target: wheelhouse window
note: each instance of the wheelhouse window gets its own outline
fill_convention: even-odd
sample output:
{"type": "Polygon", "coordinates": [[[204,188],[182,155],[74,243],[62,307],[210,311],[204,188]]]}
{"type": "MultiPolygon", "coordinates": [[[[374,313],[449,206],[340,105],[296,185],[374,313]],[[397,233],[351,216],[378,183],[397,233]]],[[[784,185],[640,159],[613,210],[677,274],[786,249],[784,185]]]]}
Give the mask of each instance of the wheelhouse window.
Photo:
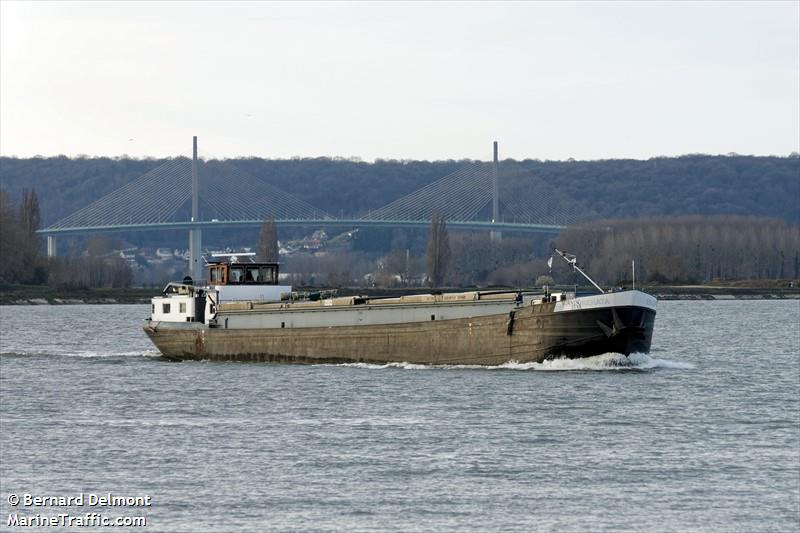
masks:
{"type": "Polygon", "coordinates": [[[268,266],[263,266],[259,268],[261,283],[276,284],[277,282],[276,275],[276,271],[274,267],[268,266]]]}
{"type": "Polygon", "coordinates": [[[229,283],[234,284],[244,283],[244,267],[230,267],[230,274],[229,283]]]}
{"type": "Polygon", "coordinates": [[[240,264],[230,265],[222,264],[211,266],[209,270],[209,280],[211,284],[224,285],[228,284],[233,285],[243,284],[270,285],[278,284],[278,270],[276,264],[240,264]]]}
{"type": "Polygon", "coordinates": [[[209,273],[209,279],[211,283],[216,284],[223,284],[226,282],[225,277],[225,267],[222,265],[211,267],[209,273]]]}

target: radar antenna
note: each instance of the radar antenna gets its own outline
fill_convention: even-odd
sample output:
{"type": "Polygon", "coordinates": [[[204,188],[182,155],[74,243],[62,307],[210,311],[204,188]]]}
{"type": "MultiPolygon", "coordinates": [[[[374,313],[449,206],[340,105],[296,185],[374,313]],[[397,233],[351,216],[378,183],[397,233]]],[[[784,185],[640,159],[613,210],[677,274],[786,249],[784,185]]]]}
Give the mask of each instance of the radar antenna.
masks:
{"type": "Polygon", "coordinates": [[[212,257],[228,257],[231,263],[238,263],[240,257],[246,257],[252,262],[256,262],[252,259],[257,254],[254,252],[226,253],[218,253],[216,252],[211,254],[212,257]]]}

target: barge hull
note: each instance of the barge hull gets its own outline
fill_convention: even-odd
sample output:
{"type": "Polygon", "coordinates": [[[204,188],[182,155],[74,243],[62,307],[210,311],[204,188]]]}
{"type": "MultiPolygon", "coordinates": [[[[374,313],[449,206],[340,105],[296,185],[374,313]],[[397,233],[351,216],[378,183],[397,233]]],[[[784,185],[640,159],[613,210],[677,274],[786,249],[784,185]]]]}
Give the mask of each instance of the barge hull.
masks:
{"type": "Polygon", "coordinates": [[[554,312],[554,302],[539,305],[519,307],[507,313],[479,317],[380,325],[253,329],[209,327],[201,323],[174,323],[146,321],[144,330],[165,357],[176,360],[259,361],[303,363],[336,363],[359,362],[383,364],[393,362],[428,364],[498,365],[508,362],[538,362],[558,356],[584,357],[611,352],[626,354],[649,352],[656,311],[646,307],[631,306],[554,312]]]}

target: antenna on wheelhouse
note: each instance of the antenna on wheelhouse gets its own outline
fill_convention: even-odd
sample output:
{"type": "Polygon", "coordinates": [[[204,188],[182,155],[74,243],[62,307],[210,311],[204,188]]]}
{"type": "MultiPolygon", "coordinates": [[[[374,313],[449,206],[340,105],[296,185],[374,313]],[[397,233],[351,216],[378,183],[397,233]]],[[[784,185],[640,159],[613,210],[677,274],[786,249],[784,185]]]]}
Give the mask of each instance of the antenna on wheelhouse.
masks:
{"type": "Polygon", "coordinates": [[[605,291],[577,265],[577,260],[576,255],[561,251],[556,248],[555,251],[559,256],[563,258],[566,262],[572,266],[574,270],[578,272],[590,282],[600,293],[605,294],[605,291]]]}

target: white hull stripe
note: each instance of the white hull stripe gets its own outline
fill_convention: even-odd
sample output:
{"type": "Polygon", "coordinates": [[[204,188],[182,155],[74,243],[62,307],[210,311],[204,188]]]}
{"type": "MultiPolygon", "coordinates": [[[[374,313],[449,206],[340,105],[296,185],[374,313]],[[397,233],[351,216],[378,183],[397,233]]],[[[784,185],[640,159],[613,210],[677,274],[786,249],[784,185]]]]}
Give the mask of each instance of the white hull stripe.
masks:
{"type": "Polygon", "coordinates": [[[657,298],[639,291],[629,291],[614,293],[600,294],[589,296],[585,296],[557,302],[553,312],[563,312],[612,307],[622,307],[627,306],[647,308],[656,311],[657,298]]]}

